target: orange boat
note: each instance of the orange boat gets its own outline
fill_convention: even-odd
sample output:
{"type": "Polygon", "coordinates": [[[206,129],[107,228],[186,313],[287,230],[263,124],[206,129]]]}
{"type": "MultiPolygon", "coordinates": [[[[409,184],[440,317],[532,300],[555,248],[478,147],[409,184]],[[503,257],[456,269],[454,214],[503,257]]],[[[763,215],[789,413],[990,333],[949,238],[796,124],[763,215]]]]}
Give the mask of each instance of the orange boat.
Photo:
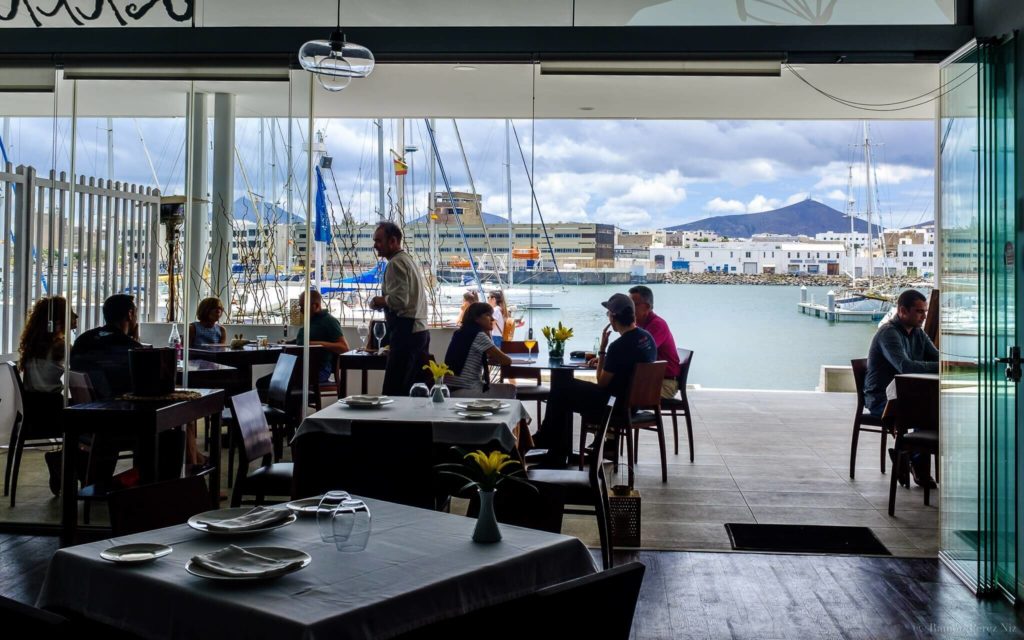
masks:
{"type": "Polygon", "coordinates": [[[453,268],[469,268],[472,266],[470,261],[467,259],[454,257],[448,260],[448,265],[453,268]]]}
{"type": "Polygon", "coordinates": [[[540,252],[538,248],[534,247],[530,247],[528,248],[516,248],[512,250],[512,255],[513,259],[529,259],[534,260],[539,258],[540,252]]]}

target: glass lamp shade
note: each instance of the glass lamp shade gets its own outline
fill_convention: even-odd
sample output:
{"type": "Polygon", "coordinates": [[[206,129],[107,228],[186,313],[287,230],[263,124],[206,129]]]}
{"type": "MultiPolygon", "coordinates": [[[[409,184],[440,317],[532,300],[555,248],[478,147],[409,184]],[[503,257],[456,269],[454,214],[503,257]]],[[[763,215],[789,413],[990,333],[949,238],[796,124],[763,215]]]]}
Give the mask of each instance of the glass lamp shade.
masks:
{"type": "Polygon", "coordinates": [[[351,78],[360,78],[368,76],[373,70],[375,61],[371,51],[360,45],[346,42],[337,31],[329,40],[315,40],[307,42],[300,49],[298,58],[301,66],[317,76],[319,83],[327,90],[337,91],[345,88],[351,78]]]}

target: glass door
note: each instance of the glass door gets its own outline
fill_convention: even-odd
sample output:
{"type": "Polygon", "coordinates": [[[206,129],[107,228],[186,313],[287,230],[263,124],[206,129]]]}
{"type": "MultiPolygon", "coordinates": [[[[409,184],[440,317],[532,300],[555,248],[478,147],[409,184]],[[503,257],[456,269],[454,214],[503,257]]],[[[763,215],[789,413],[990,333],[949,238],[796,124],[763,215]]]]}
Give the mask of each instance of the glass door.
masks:
{"type": "Polygon", "coordinates": [[[940,348],[943,353],[940,440],[942,493],[940,557],[977,593],[1001,590],[1012,596],[1016,593],[1017,383],[1021,377],[1015,311],[1017,295],[1015,272],[1017,245],[1015,218],[1016,173],[1014,169],[1015,127],[1014,72],[1015,40],[965,47],[943,66],[939,127],[941,289],[942,313],[940,348]]]}

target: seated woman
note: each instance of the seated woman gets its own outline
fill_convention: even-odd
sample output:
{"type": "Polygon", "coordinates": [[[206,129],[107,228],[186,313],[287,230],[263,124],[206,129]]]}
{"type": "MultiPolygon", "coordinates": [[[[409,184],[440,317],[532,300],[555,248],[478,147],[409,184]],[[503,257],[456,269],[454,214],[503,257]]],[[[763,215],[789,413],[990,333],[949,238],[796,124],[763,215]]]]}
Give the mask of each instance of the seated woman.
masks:
{"type": "Polygon", "coordinates": [[[226,329],[218,322],[224,312],[223,303],[216,297],[209,297],[204,299],[199,303],[196,314],[197,320],[189,324],[189,347],[199,347],[212,344],[226,344],[226,329]]]}
{"type": "MultiPolygon", "coordinates": [[[[25,403],[33,420],[51,422],[60,420],[60,411],[63,407],[63,378],[64,371],[66,300],[62,297],[43,297],[35,303],[26,322],[20,338],[18,367],[22,374],[26,394],[25,403]]],[[[49,487],[55,496],[59,495],[61,482],[61,450],[48,451],[44,456],[50,474],[49,487]]],[[[71,312],[71,329],[77,328],[77,313],[71,312]]]]}
{"type": "Polygon", "coordinates": [[[454,324],[458,326],[462,324],[465,314],[469,306],[479,301],[479,295],[474,291],[466,291],[463,295],[463,300],[461,304],[460,310],[454,324]]]}
{"type": "Polygon", "coordinates": [[[491,339],[490,332],[493,325],[493,308],[487,302],[475,302],[467,308],[460,328],[453,333],[444,361],[453,371],[456,376],[445,381],[451,389],[466,389],[483,391],[488,384],[487,364],[506,365],[511,364],[511,359],[496,346],[491,339]]]}

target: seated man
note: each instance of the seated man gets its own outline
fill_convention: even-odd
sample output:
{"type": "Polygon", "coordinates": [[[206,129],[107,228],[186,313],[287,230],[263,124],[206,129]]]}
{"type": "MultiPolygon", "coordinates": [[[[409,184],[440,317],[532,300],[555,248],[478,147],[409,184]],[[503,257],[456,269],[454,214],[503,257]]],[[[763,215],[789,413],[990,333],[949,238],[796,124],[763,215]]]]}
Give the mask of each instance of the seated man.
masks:
{"type": "MultiPolygon", "coordinates": [[[[343,335],[340,323],[324,308],[321,292],[310,289],[310,346],[317,345],[324,347],[320,356],[317,382],[322,383],[328,382],[334,372],[337,354],[343,354],[349,350],[349,346],[343,335]]],[[[299,329],[295,341],[296,345],[304,345],[304,327],[299,329]]],[[[300,296],[299,301],[300,309],[304,309],[305,296],[300,296]]]]}
{"type": "MultiPolygon", "coordinates": [[[[136,306],[132,295],[116,294],[105,299],[102,310],[106,325],[83,332],[73,343],[70,354],[70,370],[86,373],[93,387],[96,400],[111,399],[132,391],[132,381],[130,367],[130,351],[144,346],[138,341],[139,329],[136,306]]],[[[114,472],[119,451],[134,449],[136,436],[132,434],[93,438],[92,463],[94,479],[101,491],[105,491],[114,472]]],[[[157,478],[166,479],[179,477],[184,449],[184,435],[175,429],[160,433],[157,478]]]]}
{"type": "Polygon", "coordinates": [[[629,295],[634,304],[637,326],[650,333],[655,342],[657,350],[656,359],[666,361],[665,376],[662,385],[661,398],[673,398],[679,390],[677,378],[680,372],[680,362],[675,341],[666,321],[653,311],[654,299],[653,292],[648,286],[638,285],[629,289],[629,295]]]}
{"type": "Polygon", "coordinates": [[[624,407],[627,402],[634,368],[637,363],[647,363],[655,361],[656,349],[654,339],[646,330],[637,327],[634,304],[628,296],[618,293],[602,304],[606,309],[609,322],[602,333],[598,356],[594,363],[597,369],[597,384],[573,378],[565,387],[553,384],[542,425],[534,437],[535,445],[549,450],[549,463],[564,465],[572,451],[572,413],[585,413],[604,406],[610,395],[617,398],[617,407],[624,407]],[[621,335],[609,347],[609,337],[613,330],[621,335]]]}
{"type": "MultiPolygon", "coordinates": [[[[896,375],[911,373],[937,373],[939,369],[939,352],[922,328],[927,312],[927,299],[917,290],[909,289],[901,294],[897,301],[897,316],[880,327],[873,338],[869,349],[864,391],[866,407],[873,416],[881,416],[887,403],[886,389],[896,375]]],[[[918,460],[919,456],[914,455],[911,461],[911,469],[918,484],[934,482],[923,472],[927,465],[927,460],[918,460]]]]}

